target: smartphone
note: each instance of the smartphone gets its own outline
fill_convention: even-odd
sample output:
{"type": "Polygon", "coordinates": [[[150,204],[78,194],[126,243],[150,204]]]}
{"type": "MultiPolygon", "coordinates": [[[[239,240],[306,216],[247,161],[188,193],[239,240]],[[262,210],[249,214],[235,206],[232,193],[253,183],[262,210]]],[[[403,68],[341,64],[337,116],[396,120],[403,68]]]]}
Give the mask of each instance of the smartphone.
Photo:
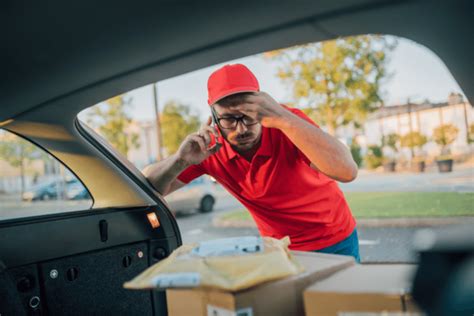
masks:
{"type": "MultiPolygon", "coordinates": [[[[213,108],[211,106],[212,120],[212,125],[211,123],[212,128],[216,131],[218,135],[222,135],[221,134],[217,120],[217,116],[213,108]]],[[[218,141],[215,136],[214,134],[210,134],[211,141],[210,142],[208,148],[211,148],[216,145],[218,141]]]]}
{"type": "Polygon", "coordinates": [[[211,107],[212,121],[212,123],[213,127],[217,129],[218,131],[218,127],[217,116],[213,107],[211,107]]]}

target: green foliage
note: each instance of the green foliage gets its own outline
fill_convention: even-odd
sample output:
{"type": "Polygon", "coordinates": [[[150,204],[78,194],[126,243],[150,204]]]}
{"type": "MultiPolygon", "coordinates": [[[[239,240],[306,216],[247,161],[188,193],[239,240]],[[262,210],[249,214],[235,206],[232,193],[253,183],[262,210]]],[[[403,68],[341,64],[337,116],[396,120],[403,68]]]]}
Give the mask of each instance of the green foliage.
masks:
{"type": "Polygon", "coordinates": [[[1,159],[9,163],[12,167],[17,168],[22,166],[22,165],[42,156],[43,155],[42,151],[28,141],[25,140],[15,135],[11,134],[4,134],[0,143],[0,155],[1,159]]]}
{"type": "Polygon", "coordinates": [[[420,148],[420,149],[426,144],[428,140],[426,136],[417,131],[413,131],[404,135],[400,138],[400,143],[402,147],[410,148],[414,149],[415,148],[420,148]]]}
{"type": "Polygon", "coordinates": [[[441,146],[441,150],[442,154],[446,154],[450,151],[446,148],[454,142],[458,134],[459,130],[458,128],[451,124],[443,124],[445,125],[441,125],[434,129],[433,134],[433,138],[436,143],[441,146]]]}
{"type": "Polygon", "coordinates": [[[469,126],[468,135],[468,143],[474,143],[474,124],[470,124],[469,126]]]}
{"type": "Polygon", "coordinates": [[[353,138],[350,148],[351,153],[353,158],[359,168],[362,165],[363,159],[361,152],[361,148],[359,144],[357,142],[355,138],[353,138]]]}
{"type": "Polygon", "coordinates": [[[384,147],[386,146],[390,148],[396,152],[398,152],[398,146],[400,141],[400,137],[399,135],[395,133],[390,133],[392,134],[384,135],[382,138],[382,146],[384,147]]]}
{"type": "Polygon", "coordinates": [[[132,122],[131,116],[127,112],[131,106],[132,98],[125,99],[123,95],[119,95],[91,108],[89,113],[87,115],[87,123],[94,128],[121,153],[126,156],[130,149],[135,148],[139,148],[139,137],[138,133],[129,132],[128,128],[132,122]]]}
{"type": "Polygon", "coordinates": [[[281,62],[278,73],[281,80],[292,87],[294,96],[301,107],[310,107],[315,115],[309,117],[316,117],[321,124],[327,126],[329,134],[334,135],[337,127],[353,123],[358,127],[365,121],[367,114],[375,110],[381,105],[380,86],[381,80],[387,77],[386,65],[388,60],[387,55],[396,45],[395,41],[383,36],[366,35],[364,36],[357,36],[311,44],[266,53],[264,56],[281,62]]]}
{"type": "Polygon", "coordinates": [[[180,145],[187,135],[198,130],[200,125],[199,116],[191,114],[190,106],[180,104],[174,101],[170,101],[165,104],[161,117],[161,125],[163,136],[164,146],[169,154],[175,153],[178,149],[180,145]]]}
{"type": "Polygon", "coordinates": [[[25,187],[25,170],[28,166],[30,162],[36,159],[46,159],[47,154],[30,142],[14,134],[0,130],[0,159],[5,161],[14,168],[19,168],[21,180],[21,194],[23,194],[25,187]]]}
{"type": "Polygon", "coordinates": [[[382,165],[383,161],[383,156],[382,147],[377,145],[372,145],[368,147],[368,149],[367,153],[365,157],[365,161],[369,169],[374,169],[382,165]]]}
{"type": "Polygon", "coordinates": [[[472,206],[474,202],[474,193],[442,192],[352,192],[345,195],[353,213],[356,218],[388,218],[431,217],[474,216],[474,209],[472,206]]]}

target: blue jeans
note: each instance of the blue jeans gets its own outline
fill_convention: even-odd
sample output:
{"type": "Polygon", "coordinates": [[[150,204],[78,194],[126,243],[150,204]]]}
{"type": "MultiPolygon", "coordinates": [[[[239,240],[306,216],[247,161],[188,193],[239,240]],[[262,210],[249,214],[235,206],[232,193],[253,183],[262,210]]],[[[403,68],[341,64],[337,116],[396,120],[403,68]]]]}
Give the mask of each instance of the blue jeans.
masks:
{"type": "Polygon", "coordinates": [[[358,263],[360,263],[359,246],[357,230],[355,228],[350,236],[340,242],[328,247],[318,250],[313,251],[315,252],[328,253],[333,254],[337,254],[353,256],[358,263]]]}

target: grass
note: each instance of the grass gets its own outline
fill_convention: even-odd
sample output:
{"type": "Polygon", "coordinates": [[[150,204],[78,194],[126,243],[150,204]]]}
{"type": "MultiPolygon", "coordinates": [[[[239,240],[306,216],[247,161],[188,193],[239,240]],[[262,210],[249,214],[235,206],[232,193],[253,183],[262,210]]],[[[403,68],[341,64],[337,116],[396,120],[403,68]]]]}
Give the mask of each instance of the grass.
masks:
{"type": "Polygon", "coordinates": [[[354,192],[346,194],[347,200],[356,218],[387,218],[410,217],[438,217],[461,216],[474,216],[474,193],[440,192],[373,192],[369,193],[363,192],[354,192]]]}
{"type": "MultiPolygon", "coordinates": [[[[352,192],[345,195],[353,213],[356,218],[390,218],[413,217],[439,217],[462,216],[474,216],[474,193],[440,192],[352,192]]],[[[225,214],[221,219],[232,221],[251,221],[252,219],[249,213],[245,210],[241,209],[225,214]]]]}

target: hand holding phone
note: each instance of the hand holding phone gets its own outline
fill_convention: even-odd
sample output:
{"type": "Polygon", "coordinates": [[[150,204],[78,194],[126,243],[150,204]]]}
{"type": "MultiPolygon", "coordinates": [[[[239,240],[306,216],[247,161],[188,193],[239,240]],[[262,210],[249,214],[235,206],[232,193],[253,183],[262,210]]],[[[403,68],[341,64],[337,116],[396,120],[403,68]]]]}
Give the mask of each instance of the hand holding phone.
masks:
{"type": "Polygon", "coordinates": [[[222,146],[218,139],[219,139],[219,131],[212,124],[212,120],[210,116],[206,124],[202,125],[198,132],[193,133],[187,136],[180,146],[177,153],[178,157],[184,161],[190,164],[198,164],[209,157],[217,152],[222,146]]]}
{"type": "Polygon", "coordinates": [[[207,124],[202,125],[199,134],[205,141],[207,145],[207,150],[211,150],[215,149],[216,146],[219,146],[218,150],[222,144],[219,141],[220,131],[216,122],[216,120],[213,112],[213,116],[208,118],[207,124]]]}

